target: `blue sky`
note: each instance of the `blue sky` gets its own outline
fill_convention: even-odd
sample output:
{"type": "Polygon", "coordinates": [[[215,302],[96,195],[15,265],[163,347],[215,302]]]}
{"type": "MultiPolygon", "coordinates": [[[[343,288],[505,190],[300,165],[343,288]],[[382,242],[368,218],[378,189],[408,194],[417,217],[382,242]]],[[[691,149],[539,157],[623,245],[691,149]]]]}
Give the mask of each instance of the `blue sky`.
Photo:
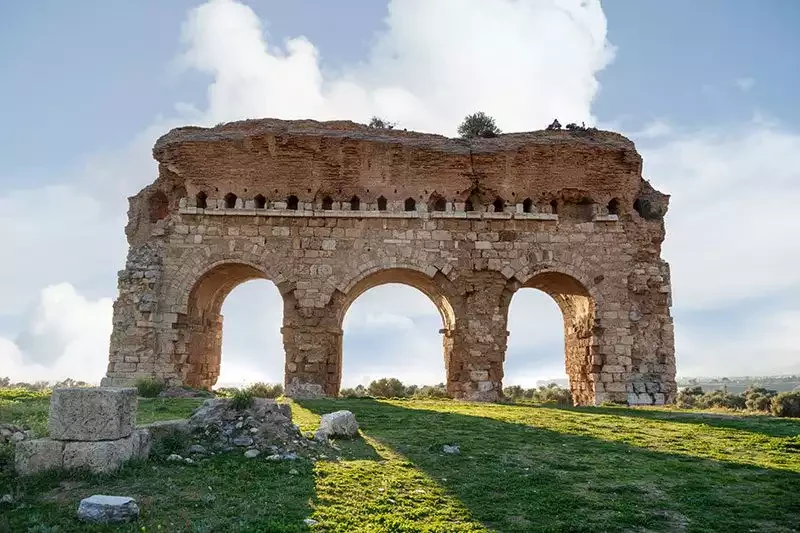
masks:
{"type": "MultiPolygon", "coordinates": [[[[0,132],[0,246],[9,253],[0,270],[0,364],[23,376],[55,378],[75,367],[70,361],[82,350],[90,355],[85,376],[101,375],[117,271],[124,263],[125,198],[156,177],[148,152],[154,138],[174,125],[261,116],[364,119],[376,111],[408,127],[453,134],[459,117],[480,107],[495,116],[504,130],[538,129],[554,118],[592,122],[630,135],[644,156],[646,177],[673,195],[664,254],[672,264],[679,374],[732,374],[800,371],[800,279],[796,238],[800,225],[790,213],[800,198],[800,136],[795,92],[800,80],[800,4],[791,0],[737,1],[654,1],[507,0],[377,1],[273,1],[217,2],[193,12],[202,2],[189,0],[120,2],[101,1],[11,0],[0,4],[0,98],[5,126],[0,132]],[[323,104],[315,107],[287,92],[286,85],[313,86],[286,58],[309,58],[309,49],[287,53],[287,40],[303,36],[317,54],[313,64],[323,82],[323,104]],[[342,79],[354,80],[362,92],[336,91],[342,79]],[[402,88],[406,99],[387,99],[382,87],[402,88]],[[223,21],[237,26],[241,42],[219,28],[223,21]],[[268,71],[263,58],[275,58],[284,70],[268,71]],[[74,317],[59,324],[56,310],[74,317]],[[236,57],[227,65],[216,57],[236,57]]],[[[366,292],[349,311],[345,340],[345,381],[353,382],[392,373],[420,383],[443,380],[436,309],[411,288],[383,287],[366,292]],[[406,350],[376,352],[378,334],[393,339],[406,350]],[[403,363],[410,351],[416,359],[412,366],[403,363]]],[[[224,377],[256,374],[275,382],[282,368],[275,289],[252,281],[236,289],[225,305],[224,377]]],[[[558,309],[538,292],[525,290],[512,303],[507,381],[527,383],[564,374],[558,309]]]]}

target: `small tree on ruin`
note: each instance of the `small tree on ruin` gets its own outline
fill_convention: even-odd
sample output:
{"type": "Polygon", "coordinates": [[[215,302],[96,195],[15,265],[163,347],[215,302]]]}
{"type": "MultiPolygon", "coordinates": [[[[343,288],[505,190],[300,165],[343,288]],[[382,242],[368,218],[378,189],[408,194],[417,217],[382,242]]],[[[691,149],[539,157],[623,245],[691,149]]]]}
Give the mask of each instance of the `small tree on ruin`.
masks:
{"type": "Polygon", "coordinates": [[[370,121],[368,125],[369,127],[377,129],[392,129],[396,126],[396,122],[391,122],[377,116],[373,116],[370,121]]]}
{"type": "Polygon", "coordinates": [[[467,139],[478,137],[489,138],[494,137],[502,132],[496,125],[495,120],[490,116],[481,111],[466,116],[464,120],[458,128],[458,132],[461,137],[467,139]]]}

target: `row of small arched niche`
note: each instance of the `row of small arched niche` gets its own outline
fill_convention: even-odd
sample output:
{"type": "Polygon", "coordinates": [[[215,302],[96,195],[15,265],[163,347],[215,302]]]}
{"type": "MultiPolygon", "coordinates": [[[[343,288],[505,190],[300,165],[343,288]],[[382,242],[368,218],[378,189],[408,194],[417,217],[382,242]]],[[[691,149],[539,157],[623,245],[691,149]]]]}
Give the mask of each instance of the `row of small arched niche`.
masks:
{"type": "MultiPolygon", "coordinates": [[[[501,198],[497,198],[488,206],[476,205],[469,199],[464,202],[450,202],[441,196],[432,198],[428,203],[418,202],[411,197],[399,202],[389,202],[384,196],[380,196],[374,204],[367,204],[354,195],[346,202],[336,202],[329,196],[325,196],[317,203],[301,202],[297,196],[291,195],[284,201],[269,202],[264,196],[260,194],[246,201],[232,193],[226,194],[222,199],[210,200],[204,191],[196,195],[192,206],[188,198],[181,199],[181,207],[194,207],[200,209],[265,209],[288,210],[307,210],[316,209],[338,211],[404,211],[409,212],[420,211],[439,212],[462,211],[470,212],[475,211],[501,213],[543,213],[558,214],[559,202],[555,198],[548,203],[535,204],[529,197],[517,204],[508,204],[501,198]]],[[[619,201],[613,198],[607,205],[605,215],[619,215],[619,201]]]]}

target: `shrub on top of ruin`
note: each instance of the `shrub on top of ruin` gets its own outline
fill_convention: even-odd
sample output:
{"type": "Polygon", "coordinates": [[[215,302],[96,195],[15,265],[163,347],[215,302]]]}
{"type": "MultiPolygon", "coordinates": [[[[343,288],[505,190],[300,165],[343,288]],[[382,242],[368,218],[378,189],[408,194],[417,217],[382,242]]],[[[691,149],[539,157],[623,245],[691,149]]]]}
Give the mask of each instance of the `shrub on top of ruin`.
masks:
{"type": "Polygon", "coordinates": [[[490,138],[495,137],[502,132],[496,125],[495,120],[490,116],[481,111],[466,116],[464,120],[458,128],[458,133],[462,138],[469,139],[477,137],[490,138]]]}
{"type": "Polygon", "coordinates": [[[230,407],[238,411],[243,411],[247,409],[252,405],[254,397],[248,389],[236,389],[230,398],[230,407]]]}
{"type": "Polygon", "coordinates": [[[268,398],[278,398],[284,394],[284,389],[282,384],[269,384],[262,382],[256,382],[249,386],[247,389],[253,397],[268,398]]]}
{"type": "Polygon", "coordinates": [[[136,388],[140,397],[149,398],[156,398],[166,387],[166,383],[162,380],[152,377],[143,377],[136,380],[135,385],[136,388]]]}
{"type": "Polygon", "coordinates": [[[367,388],[369,396],[380,398],[399,398],[408,396],[406,387],[398,378],[383,378],[381,379],[372,381],[367,388]]]}
{"type": "Polygon", "coordinates": [[[794,391],[790,392],[782,392],[771,399],[771,411],[775,416],[784,417],[800,417],[800,391],[794,391]]]}
{"type": "Polygon", "coordinates": [[[368,125],[369,127],[377,129],[387,129],[392,130],[397,124],[396,122],[392,122],[384,119],[377,116],[373,116],[370,121],[368,125]]]}

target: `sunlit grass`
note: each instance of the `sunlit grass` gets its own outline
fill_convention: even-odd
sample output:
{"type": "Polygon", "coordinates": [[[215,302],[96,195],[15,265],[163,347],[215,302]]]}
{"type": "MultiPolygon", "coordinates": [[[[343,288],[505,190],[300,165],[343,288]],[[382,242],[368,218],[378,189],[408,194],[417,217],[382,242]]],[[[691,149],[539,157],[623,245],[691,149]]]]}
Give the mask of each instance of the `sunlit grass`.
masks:
{"type": "MultiPolygon", "coordinates": [[[[61,531],[93,531],[73,518],[78,499],[96,492],[136,496],[144,510],[139,523],[121,528],[127,531],[250,531],[308,531],[302,520],[310,517],[320,523],[312,528],[328,531],[683,531],[793,531],[800,527],[800,437],[800,421],[681,412],[666,409],[568,408],[465,403],[450,401],[381,401],[359,399],[300,401],[293,404],[294,421],[305,431],[316,429],[320,414],[344,408],[356,413],[364,439],[335,442],[336,456],[320,462],[275,463],[233,455],[215,457],[195,467],[153,462],[130,465],[114,476],[52,475],[23,480],[0,477],[0,485],[8,481],[18,499],[14,507],[0,509],[0,528],[24,531],[35,525],[59,526],[61,531]],[[456,456],[442,453],[443,444],[458,444],[462,452],[456,456]]],[[[188,415],[201,400],[140,400],[139,423],[188,415]]],[[[18,417],[46,418],[46,403],[14,411],[18,417]]]]}

